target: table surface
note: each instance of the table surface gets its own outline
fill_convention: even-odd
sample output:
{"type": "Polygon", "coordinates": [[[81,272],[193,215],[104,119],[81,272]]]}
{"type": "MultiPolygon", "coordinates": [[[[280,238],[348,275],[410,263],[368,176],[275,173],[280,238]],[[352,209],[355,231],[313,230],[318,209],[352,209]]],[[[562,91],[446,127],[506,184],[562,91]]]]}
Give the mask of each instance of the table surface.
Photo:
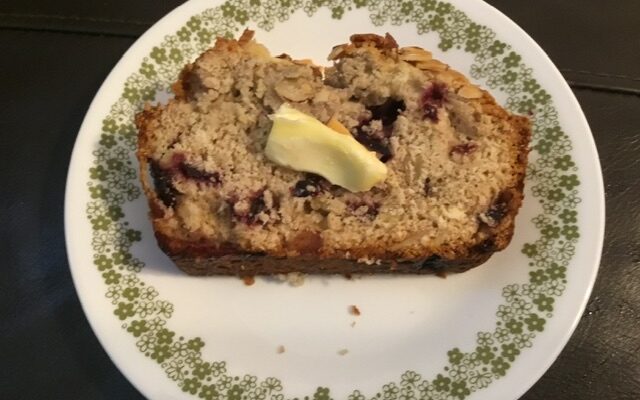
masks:
{"type": "MultiPolygon", "coordinates": [[[[24,0],[0,5],[0,85],[5,92],[0,109],[0,135],[2,148],[0,226],[4,227],[0,244],[0,258],[4,263],[0,275],[0,394],[6,399],[133,399],[142,397],[108,359],[86,321],[71,280],[64,244],[63,227],[64,186],[69,158],[80,123],[97,88],[124,52],[150,25],[181,2],[177,1],[147,0],[58,1],[24,0]]],[[[539,0],[534,2],[495,0],[489,1],[523,27],[549,54],[573,89],[591,125],[600,154],[606,188],[607,210],[606,235],[600,273],[591,299],[573,337],[555,363],[523,399],[640,399],[640,133],[640,0],[622,0],[614,3],[593,0],[571,1],[539,0]]]]}

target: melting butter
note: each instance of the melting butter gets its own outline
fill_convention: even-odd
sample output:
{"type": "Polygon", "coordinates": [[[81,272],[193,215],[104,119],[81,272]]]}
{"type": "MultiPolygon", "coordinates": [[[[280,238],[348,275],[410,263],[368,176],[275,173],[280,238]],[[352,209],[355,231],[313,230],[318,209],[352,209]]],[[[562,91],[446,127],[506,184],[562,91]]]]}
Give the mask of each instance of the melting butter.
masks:
{"type": "Polygon", "coordinates": [[[346,128],[332,117],[327,126],[315,118],[293,108],[287,104],[283,104],[271,117],[274,122],[268,138],[265,150],[266,157],[278,165],[298,171],[314,173],[324,177],[333,184],[341,186],[350,191],[355,192],[370,190],[373,186],[385,180],[387,173],[387,166],[376,157],[376,153],[370,151],[352,137],[346,128]]]}

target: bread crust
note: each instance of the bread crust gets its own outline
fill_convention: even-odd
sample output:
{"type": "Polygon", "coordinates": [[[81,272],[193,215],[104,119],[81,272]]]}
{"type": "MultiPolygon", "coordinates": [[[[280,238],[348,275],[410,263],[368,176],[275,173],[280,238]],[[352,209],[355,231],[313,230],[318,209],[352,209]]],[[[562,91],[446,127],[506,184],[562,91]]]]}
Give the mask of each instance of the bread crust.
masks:
{"type": "MultiPolygon", "coordinates": [[[[136,117],[138,132],[138,157],[142,185],[150,206],[150,214],[156,238],[160,247],[184,272],[194,275],[234,275],[243,276],[279,274],[293,272],[324,274],[410,273],[415,274],[462,272],[484,263],[493,253],[507,247],[513,235],[516,215],[522,203],[524,183],[531,132],[529,118],[510,114],[502,108],[488,92],[474,85],[463,75],[441,62],[433,59],[428,51],[415,47],[400,48],[391,35],[360,34],[351,36],[349,43],[334,47],[329,56],[329,60],[336,61],[347,57],[358,49],[370,47],[377,57],[389,57],[415,66],[436,79],[445,83],[460,96],[478,102],[483,112],[506,121],[510,127],[506,134],[514,136],[516,158],[511,166],[516,178],[513,185],[503,188],[493,201],[502,210],[500,220],[481,223],[471,242],[442,245],[438,251],[407,249],[389,249],[382,246],[353,248],[348,251],[324,248],[313,233],[304,232],[285,246],[271,251],[267,254],[244,249],[231,242],[214,242],[203,239],[188,239],[177,237],[166,223],[167,214],[172,212],[159,198],[148,176],[150,147],[161,108],[147,105],[136,117]]],[[[173,89],[177,99],[188,99],[194,89],[191,73],[197,61],[184,67],[173,89]]],[[[239,40],[219,39],[214,47],[200,57],[210,52],[237,52],[251,41],[254,32],[246,31],[239,40]]]]}

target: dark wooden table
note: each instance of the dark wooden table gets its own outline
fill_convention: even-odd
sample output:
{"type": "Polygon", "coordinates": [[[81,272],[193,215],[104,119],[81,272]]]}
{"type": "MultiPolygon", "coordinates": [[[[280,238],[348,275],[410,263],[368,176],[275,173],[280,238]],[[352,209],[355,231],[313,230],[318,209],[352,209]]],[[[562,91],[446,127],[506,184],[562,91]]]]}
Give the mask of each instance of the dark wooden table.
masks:
{"type": "MultiPolygon", "coordinates": [[[[1,166],[0,171],[0,222],[2,237],[0,248],[0,397],[7,399],[126,399],[142,397],[113,365],[97,341],[84,316],[71,281],[64,245],[63,226],[63,206],[66,170],[77,131],[90,102],[102,81],[124,52],[146,28],[177,5],[180,1],[122,0],[83,1],[7,0],[0,2],[0,87],[3,93],[0,109],[1,166]]],[[[640,1],[603,2],[594,0],[564,1],[541,0],[534,2],[495,0],[490,2],[518,23],[547,51],[571,85],[590,122],[600,153],[606,187],[607,209],[607,231],[600,274],[587,310],[570,342],[544,377],[522,398],[527,400],[568,399],[640,399],[640,186],[640,1]]]]}

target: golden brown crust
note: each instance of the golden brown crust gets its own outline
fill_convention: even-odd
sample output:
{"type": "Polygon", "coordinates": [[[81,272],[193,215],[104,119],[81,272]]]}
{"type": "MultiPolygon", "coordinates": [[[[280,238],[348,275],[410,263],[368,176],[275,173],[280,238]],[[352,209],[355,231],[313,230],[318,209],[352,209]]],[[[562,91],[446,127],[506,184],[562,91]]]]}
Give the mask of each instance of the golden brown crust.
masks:
{"type": "Polygon", "coordinates": [[[203,276],[210,275],[223,275],[248,276],[286,274],[292,272],[302,272],[312,274],[338,274],[342,275],[359,274],[378,274],[382,273],[393,274],[433,274],[444,276],[449,273],[460,273],[480,265],[488,260],[492,253],[487,253],[476,258],[449,260],[427,258],[423,261],[405,262],[398,262],[391,260],[387,260],[370,264],[353,260],[336,259],[318,260],[287,258],[278,258],[261,255],[241,254],[225,255],[214,258],[196,258],[188,256],[177,256],[171,257],[178,267],[187,274],[203,276]]]}
{"type": "MultiPolygon", "coordinates": [[[[511,127],[507,133],[514,136],[514,160],[512,166],[515,175],[514,184],[503,189],[494,200],[503,212],[498,221],[481,224],[472,242],[444,245],[436,252],[414,251],[410,249],[392,249],[381,247],[364,247],[351,249],[347,252],[323,247],[321,236],[317,232],[302,231],[284,247],[270,251],[268,255],[252,253],[232,243],[219,243],[197,238],[180,238],[160,220],[168,210],[156,194],[148,177],[149,144],[153,136],[154,125],[162,108],[147,106],[135,119],[139,131],[137,156],[139,160],[142,184],[149,202],[154,229],[159,245],[176,263],[181,269],[190,274],[203,275],[225,274],[244,275],[276,274],[297,271],[308,273],[430,273],[461,272],[485,262],[494,252],[504,249],[509,243],[513,234],[515,217],[522,203],[524,181],[530,137],[530,124],[527,118],[510,114],[500,106],[490,94],[469,82],[467,78],[444,63],[433,59],[428,51],[415,47],[399,48],[391,35],[360,34],[351,36],[351,43],[334,47],[329,56],[330,60],[336,61],[349,56],[354,50],[369,46],[380,51],[381,55],[413,65],[446,84],[460,96],[480,103],[484,113],[506,121],[511,127]]],[[[193,64],[185,66],[173,88],[177,99],[186,99],[194,88],[192,78],[193,64]]],[[[253,32],[246,30],[239,40],[218,39],[214,47],[206,52],[234,52],[247,45],[253,37],[253,32]]],[[[285,54],[282,59],[291,59],[285,54]]]]}
{"type": "Polygon", "coordinates": [[[155,222],[164,215],[166,208],[158,198],[157,194],[149,180],[149,165],[148,161],[149,157],[150,142],[153,134],[153,125],[157,117],[163,111],[158,107],[153,107],[146,104],[143,110],[135,116],[135,123],[138,129],[138,142],[136,154],[139,164],[139,169],[140,177],[143,189],[147,198],[150,209],[150,216],[155,229],[155,222]]]}

